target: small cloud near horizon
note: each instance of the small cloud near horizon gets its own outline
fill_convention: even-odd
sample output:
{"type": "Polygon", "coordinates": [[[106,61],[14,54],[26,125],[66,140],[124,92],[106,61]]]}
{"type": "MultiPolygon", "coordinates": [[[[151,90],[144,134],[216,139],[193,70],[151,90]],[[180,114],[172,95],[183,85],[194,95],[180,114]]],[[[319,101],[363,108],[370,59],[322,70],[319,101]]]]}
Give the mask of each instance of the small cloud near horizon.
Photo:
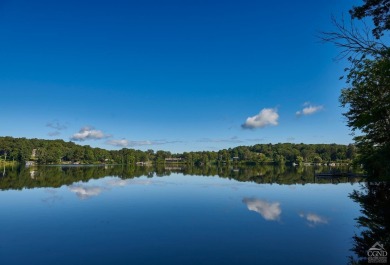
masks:
{"type": "Polygon", "coordinates": [[[244,141],[239,139],[237,136],[232,136],[234,137],[226,138],[227,139],[221,138],[215,138],[217,139],[209,138],[204,138],[197,140],[197,142],[212,143],[243,143],[244,141]]]}
{"type": "Polygon", "coordinates": [[[114,140],[116,139],[106,141],[105,143],[108,145],[110,145],[120,147],[132,147],[139,146],[158,145],[168,144],[175,143],[179,143],[183,141],[176,141],[156,140],[149,141],[151,140],[130,141],[124,138],[120,139],[114,140]]]}
{"type": "Polygon", "coordinates": [[[54,120],[49,122],[46,124],[46,127],[48,127],[52,129],[54,129],[54,131],[48,133],[48,136],[57,136],[61,134],[61,131],[67,129],[67,126],[65,124],[61,124],[58,120],[54,120]]]}
{"type": "Polygon", "coordinates": [[[58,131],[55,131],[47,133],[48,136],[57,136],[61,134],[62,133],[58,131]]]}
{"type": "Polygon", "coordinates": [[[311,105],[310,102],[306,102],[303,104],[304,108],[303,109],[296,112],[296,116],[301,117],[299,116],[306,115],[311,115],[319,111],[323,110],[324,107],[321,105],[311,105]]]}
{"type": "Polygon", "coordinates": [[[106,144],[120,147],[125,147],[129,146],[129,141],[125,139],[119,139],[117,140],[110,140],[106,141],[106,144]]]}
{"type": "Polygon", "coordinates": [[[263,138],[247,138],[249,139],[245,139],[245,141],[250,142],[263,142],[267,139],[263,138]]]}
{"type": "Polygon", "coordinates": [[[109,145],[120,147],[140,146],[151,145],[152,145],[152,142],[147,140],[143,141],[130,141],[126,139],[122,138],[124,139],[120,139],[116,140],[115,139],[106,141],[106,144],[109,145]]]}
{"type": "Polygon", "coordinates": [[[244,124],[240,126],[244,129],[248,129],[263,128],[267,126],[276,126],[278,125],[278,121],[279,115],[276,108],[263,108],[257,115],[250,117],[247,118],[244,124]]]}
{"type": "Polygon", "coordinates": [[[94,127],[90,126],[86,126],[82,128],[81,128],[79,132],[72,135],[71,140],[76,141],[94,140],[98,140],[111,137],[111,135],[103,133],[101,130],[96,130],[94,127]]]}
{"type": "MultiPolygon", "coordinates": [[[[239,139],[239,137],[235,136],[228,138],[202,138],[197,140],[196,142],[209,143],[237,143],[254,142],[262,142],[266,139],[264,138],[253,138],[239,139]]],[[[212,147],[215,148],[217,147],[212,147]]]]}

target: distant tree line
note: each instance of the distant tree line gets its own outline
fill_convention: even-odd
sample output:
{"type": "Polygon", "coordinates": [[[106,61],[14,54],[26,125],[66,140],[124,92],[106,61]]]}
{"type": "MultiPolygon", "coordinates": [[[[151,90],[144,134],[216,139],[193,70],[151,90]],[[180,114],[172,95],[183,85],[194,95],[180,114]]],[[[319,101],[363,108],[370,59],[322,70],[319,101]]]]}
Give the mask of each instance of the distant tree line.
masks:
{"type": "Polygon", "coordinates": [[[14,161],[22,163],[29,161],[33,161],[39,164],[119,164],[134,165],[138,163],[162,164],[169,163],[184,163],[190,165],[207,165],[214,164],[218,165],[231,164],[274,164],[283,165],[287,163],[294,163],[298,164],[307,163],[327,163],[332,162],[349,163],[355,158],[357,151],[355,145],[323,144],[295,144],[289,143],[267,144],[257,144],[253,146],[243,146],[215,151],[186,152],[174,154],[168,151],[158,151],[150,150],[144,151],[132,149],[124,148],[120,150],[107,150],[100,148],[94,148],[88,145],[83,146],[61,140],[53,140],[33,139],[6,137],[0,137],[0,160],[5,161],[14,161]]]}

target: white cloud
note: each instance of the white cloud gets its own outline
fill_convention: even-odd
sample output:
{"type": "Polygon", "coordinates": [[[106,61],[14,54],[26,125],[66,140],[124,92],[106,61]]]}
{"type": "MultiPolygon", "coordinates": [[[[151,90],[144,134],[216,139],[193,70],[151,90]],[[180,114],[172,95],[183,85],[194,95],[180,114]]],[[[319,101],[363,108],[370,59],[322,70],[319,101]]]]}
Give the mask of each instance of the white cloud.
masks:
{"type": "Polygon", "coordinates": [[[48,136],[57,136],[61,134],[60,131],[52,131],[54,132],[50,132],[49,131],[48,136]]]}
{"type": "Polygon", "coordinates": [[[85,199],[90,197],[99,195],[102,191],[102,188],[98,187],[90,187],[79,185],[73,185],[69,186],[70,191],[76,193],[77,196],[81,199],[85,199]]]}
{"type": "Polygon", "coordinates": [[[314,106],[309,103],[310,102],[305,102],[304,105],[305,107],[301,110],[297,111],[296,114],[298,116],[306,115],[310,115],[315,113],[323,109],[323,106],[321,105],[314,106]]]}
{"type": "Polygon", "coordinates": [[[171,144],[174,143],[181,143],[184,141],[175,140],[171,141],[165,140],[154,140],[150,142],[152,143],[150,144],[155,145],[171,144]]]}
{"type": "Polygon", "coordinates": [[[236,143],[253,142],[260,142],[266,140],[263,138],[249,138],[241,140],[241,139],[236,136],[232,136],[234,137],[226,138],[202,138],[198,140],[197,141],[197,142],[212,143],[236,143]]]}
{"type": "Polygon", "coordinates": [[[125,147],[129,146],[129,141],[125,139],[121,139],[119,140],[112,140],[106,141],[106,144],[120,147],[125,147]]]}
{"type": "Polygon", "coordinates": [[[129,146],[142,146],[151,145],[158,144],[158,143],[147,140],[142,140],[138,141],[129,141],[129,146]]]}
{"type": "Polygon", "coordinates": [[[299,213],[299,215],[300,217],[305,219],[309,222],[308,225],[310,226],[314,226],[320,224],[326,224],[328,223],[328,219],[324,217],[314,213],[306,213],[308,214],[303,213],[299,213]]]}
{"type": "Polygon", "coordinates": [[[47,127],[54,129],[56,131],[49,132],[48,135],[51,136],[57,136],[61,134],[60,130],[61,131],[67,129],[67,126],[63,124],[61,124],[58,120],[54,120],[52,121],[47,123],[46,126],[47,127]]]}
{"type": "Polygon", "coordinates": [[[60,131],[61,130],[67,129],[67,126],[63,124],[61,124],[58,120],[54,120],[52,121],[47,123],[46,126],[53,129],[60,131]]]}
{"type": "Polygon", "coordinates": [[[220,138],[219,139],[207,138],[203,138],[198,140],[197,142],[204,142],[221,143],[225,143],[223,142],[232,143],[240,143],[245,142],[241,140],[236,136],[234,136],[229,138],[224,139],[220,138]]]}
{"type": "Polygon", "coordinates": [[[110,135],[106,134],[105,134],[100,130],[96,130],[92,127],[86,126],[82,128],[81,128],[79,132],[72,135],[71,140],[78,141],[92,140],[96,140],[110,137],[110,135]]]}
{"type": "Polygon", "coordinates": [[[148,140],[132,141],[122,138],[124,139],[116,140],[110,140],[106,141],[106,144],[115,146],[120,147],[133,147],[138,146],[157,145],[162,145],[164,144],[177,143],[182,141],[176,141],[156,140],[150,141],[148,140]]]}
{"type": "Polygon", "coordinates": [[[263,128],[263,127],[272,125],[274,126],[278,125],[278,120],[279,116],[276,109],[266,108],[265,108],[260,111],[260,113],[252,117],[248,117],[245,122],[246,123],[242,124],[242,128],[246,129],[263,128]]]}
{"type": "Polygon", "coordinates": [[[121,139],[119,140],[110,140],[106,141],[106,144],[121,147],[127,147],[144,146],[149,145],[160,144],[157,142],[150,141],[148,140],[134,141],[130,141],[126,139],[121,139]]]}
{"type": "Polygon", "coordinates": [[[264,200],[255,199],[251,198],[244,198],[243,201],[247,206],[249,210],[254,211],[258,213],[266,220],[275,221],[275,220],[279,220],[281,213],[280,203],[278,202],[268,202],[264,200]]]}
{"type": "Polygon", "coordinates": [[[251,142],[261,142],[265,141],[265,138],[248,138],[250,139],[245,139],[246,141],[251,142]]]}

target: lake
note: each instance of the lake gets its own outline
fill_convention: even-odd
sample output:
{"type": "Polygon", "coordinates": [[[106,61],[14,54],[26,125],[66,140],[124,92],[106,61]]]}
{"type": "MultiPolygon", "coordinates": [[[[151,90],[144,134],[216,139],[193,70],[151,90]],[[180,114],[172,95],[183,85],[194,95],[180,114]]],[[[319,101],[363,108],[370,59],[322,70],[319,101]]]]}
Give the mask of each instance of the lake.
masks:
{"type": "Polygon", "coordinates": [[[36,168],[6,168],[0,175],[0,260],[1,264],[307,264],[348,264],[348,256],[356,256],[351,250],[354,242],[353,236],[360,233],[355,220],[360,214],[361,206],[348,196],[355,190],[361,190],[364,186],[359,179],[315,179],[313,168],[279,168],[269,167],[247,168],[156,168],[109,166],[71,167],[47,166],[36,168]]]}

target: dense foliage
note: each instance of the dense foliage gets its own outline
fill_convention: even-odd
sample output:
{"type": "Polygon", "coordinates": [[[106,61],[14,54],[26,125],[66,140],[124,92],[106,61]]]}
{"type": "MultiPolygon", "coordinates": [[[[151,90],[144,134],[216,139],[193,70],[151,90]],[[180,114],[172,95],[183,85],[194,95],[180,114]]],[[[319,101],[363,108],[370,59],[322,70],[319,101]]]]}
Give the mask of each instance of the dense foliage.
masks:
{"type": "Polygon", "coordinates": [[[372,32],[374,36],[378,39],[383,35],[383,31],[390,29],[390,0],[363,0],[364,4],[360,5],[362,6],[353,7],[350,11],[352,18],[356,18],[361,19],[367,17],[372,17],[375,27],[372,32]]]}
{"type": "Polygon", "coordinates": [[[347,58],[350,63],[350,67],[346,68],[346,86],[342,91],[340,98],[341,105],[349,110],[344,114],[355,136],[355,141],[359,151],[359,163],[364,165],[365,169],[372,178],[390,178],[390,172],[390,53],[388,29],[390,31],[390,0],[364,0],[362,5],[354,7],[350,10],[352,22],[350,26],[346,26],[343,20],[339,22],[333,19],[333,23],[336,28],[336,32],[324,32],[321,38],[325,41],[333,43],[342,49],[341,58],[347,58]],[[371,33],[366,27],[356,27],[352,19],[372,18],[374,27],[371,33]]]}
{"type": "Polygon", "coordinates": [[[182,163],[199,165],[208,164],[220,164],[239,163],[256,164],[273,163],[277,164],[294,163],[298,164],[307,163],[350,162],[354,157],[356,153],[356,149],[354,145],[321,144],[294,144],[290,143],[268,144],[259,144],[252,146],[242,146],[221,150],[217,152],[212,151],[192,152],[185,152],[181,154],[173,154],[170,152],[160,150],[156,152],[152,150],[143,151],[124,148],[120,150],[107,150],[99,148],[93,148],[87,145],[83,147],[72,142],[66,142],[62,140],[53,140],[33,139],[6,137],[0,137],[0,154],[1,160],[24,162],[27,161],[34,161],[39,164],[121,164],[154,163],[158,164],[165,163],[182,163]]]}
{"type": "Polygon", "coordinates": [[[354,132],[356,129],[364,134],[355,137],[356,143],[360,151],[360,161],[364,164],[367,171],[374,176],[390,176],[390,77],[390,56],[381,56],[374,59],[365,59],[354,62],[354,66],[350,71],[347,80],[350,86],[342,90],[340,99],[343,106],[348,106],[349,110],[344,114],[348,120],[348,124],[354,132]]]}

